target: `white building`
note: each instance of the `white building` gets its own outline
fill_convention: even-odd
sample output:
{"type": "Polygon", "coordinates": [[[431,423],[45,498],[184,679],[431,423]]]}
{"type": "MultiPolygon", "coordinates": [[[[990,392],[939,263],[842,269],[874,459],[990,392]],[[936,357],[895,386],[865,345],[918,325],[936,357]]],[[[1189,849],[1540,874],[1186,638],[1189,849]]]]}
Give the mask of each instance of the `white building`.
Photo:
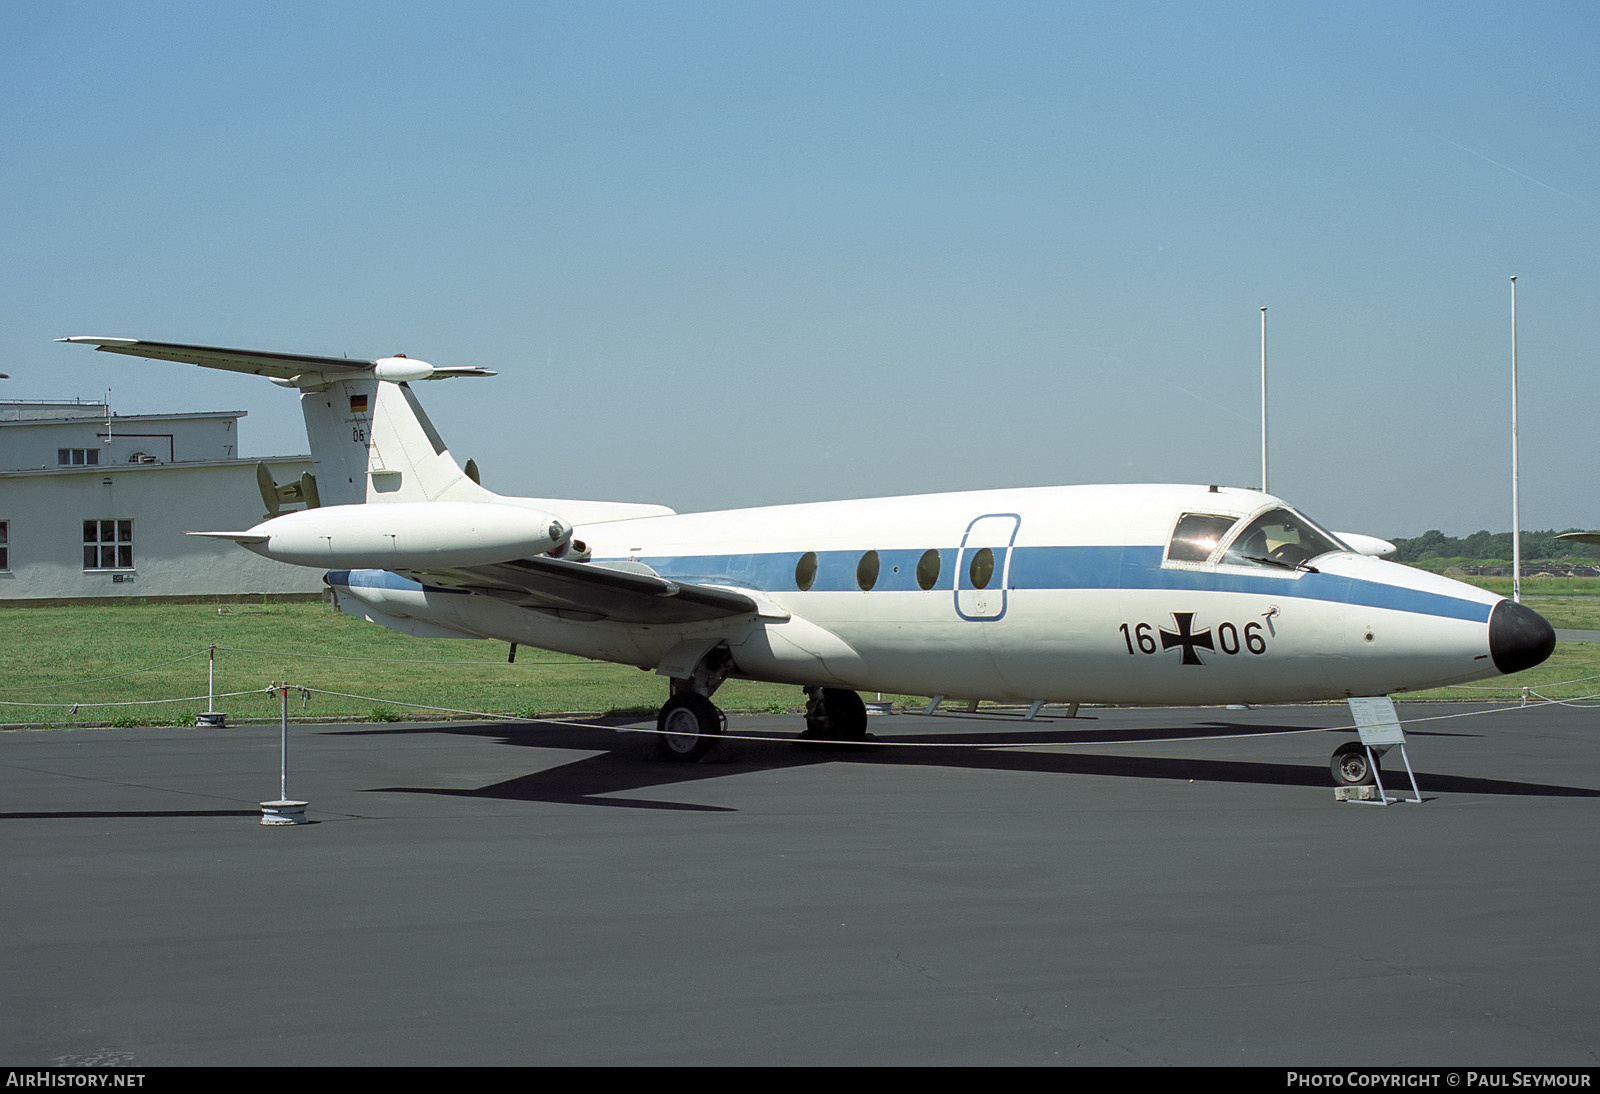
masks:
{"type": "MultiPolygon", "coordinates": [[[[323,587],[319,572],[263,559],[231,544],[183,534],[188,531],[243,529],[262,521],[267,508],[258,480],[257,460],[238,458],[238,421],[245,411],[149,415],[111,415],[103,402],[0,402],[0,600],[135,596],[149,597],[319,593],[323,587]]],[[[269,475],[278,483],[295,482],[312,468],[309,455],[266,458],[269,475]]]]}

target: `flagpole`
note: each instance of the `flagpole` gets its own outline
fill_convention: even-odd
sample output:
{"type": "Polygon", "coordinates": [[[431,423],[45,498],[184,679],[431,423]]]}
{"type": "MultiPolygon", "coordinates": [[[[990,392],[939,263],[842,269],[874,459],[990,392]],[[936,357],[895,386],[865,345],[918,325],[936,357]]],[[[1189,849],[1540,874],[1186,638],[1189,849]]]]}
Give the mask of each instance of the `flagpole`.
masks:
{"type": "Polygon", "coordinates": [[[1512,350],[1511,361],[1512,404],[1511,411],[1512,470],[1513,568],[1513,601],[1520,603],[1521,583],[1520,515],[1519,496],[1518,383],[1516,286],[1517,276],[1513,274],[1510,278],[1511,284],[1512,350]]]}
{"type": "Polygon", "coordinates": [[[1268,492],[1268,431],[1267,402],[1267,376],[1266,307],[1262,305],[1260,309],[1261,315],[1261,487],[1263,493],[1268,492]]]}

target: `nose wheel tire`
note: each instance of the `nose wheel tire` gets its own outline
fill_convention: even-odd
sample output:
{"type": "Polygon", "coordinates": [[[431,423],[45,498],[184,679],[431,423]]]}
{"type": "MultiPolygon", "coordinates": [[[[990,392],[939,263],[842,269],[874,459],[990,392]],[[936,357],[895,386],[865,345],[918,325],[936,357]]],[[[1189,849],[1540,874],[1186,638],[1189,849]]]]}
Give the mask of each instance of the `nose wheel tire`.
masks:
{"type": "Polygon", "coordinates": [[[1372,785],[1376,782],[1378,768],[1375,759],[1360,742],[1349,742],[1342,745],[1333,752],[1330,762],[1330,771],[1334,784],[1338,787],[1372,785]]]}
{"type": "Polygon", "coordinates": [[[726,726],[725,716],[708,698],[693,692],[684,692],[671,697],[660,710],[657,721],[657,746],[664,758],[679,762],[695,762],[705,756],[717,743],[726,726]]]}

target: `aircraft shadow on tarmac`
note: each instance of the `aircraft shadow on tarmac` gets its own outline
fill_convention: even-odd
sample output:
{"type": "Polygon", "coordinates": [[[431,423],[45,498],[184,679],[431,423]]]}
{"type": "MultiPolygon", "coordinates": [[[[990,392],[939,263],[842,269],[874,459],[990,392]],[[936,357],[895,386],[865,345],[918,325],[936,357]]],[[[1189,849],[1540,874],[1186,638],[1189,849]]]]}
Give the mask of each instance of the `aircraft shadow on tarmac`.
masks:
{"type": "MultiPolygon", "coordinates": [[[[1009,747],[1122,743],[1308,733],[1305,725],[1250,725],[1212,721],[1188,727],[1132,730],[976,730],[970,734],[884,734],[884,747],[745,738],[732,726],[725,742],[700,764],[681,764],[656,757],[653,733],[621,728],[625,723],[596,722],[587,726],[532,721],[516,723],[397,727],[340,731],[359,734],[449,733],[486,737],[511,745],[601,753],[474,789],[396,786],[372,788],[372,792],[413,793],[677,811],[730,812],[730,807],[610,796],[750,773],[833,763],[848,763],[1205,782],[1331,788],[1327,764],[1074,753],[1000,751],[1009,747]]],[[[1458,794],[1600,797],[1599,789],[1433,773],[1418,770],[1415,776],[1425,795],[1458,794]]],[[[1397,763],[1384,771],[1385,786],[1393,792],[1405,779],[1403,767],[1397,763]]],[[[1412,737],[1454,735],[1421,730],[1412,737]]]]}

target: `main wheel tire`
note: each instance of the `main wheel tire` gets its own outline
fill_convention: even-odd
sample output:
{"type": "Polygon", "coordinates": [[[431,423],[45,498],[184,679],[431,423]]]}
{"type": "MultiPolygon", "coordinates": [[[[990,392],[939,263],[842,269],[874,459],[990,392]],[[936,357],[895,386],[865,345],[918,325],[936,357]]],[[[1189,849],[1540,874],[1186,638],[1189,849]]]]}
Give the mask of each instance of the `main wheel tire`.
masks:
{"type": "Polygon", "coordinates": [[[1359,742],[1349,742],[1342,745],[1333,752],[1330,763],[1330,772],[1336,787],[1375,785],[1378,768],[1375,756],[1371,757],[1364,745],[1359,742]]]}
{"type": "Polygon", "coordinates": [[[725,727],[723,713],[704,696],[693,692],[684,692],[673,696],[659,710],[657,724],[657,745],[664,758],[679,762],[695,762],[705,756],[716,744],[725,727]]]}
{"type": "Polygon", "coordinates": [[[843,689],[819,688],[811,692],[812,698],[808,701],[805,727],[800,739],[825,744],[855,744],[871,742],[875,740],[866,730],[868,716],[864,702],[856,692],[843,689]]]}
{"type": "Polygon", "coordinates": [[[829,739],[841,741],[864,741],[868,739],[867,727],[868,717],[864,702],[856,691],[840,689],[822,689],[822,702],[826,725],[824,731],[829,739]]]}

